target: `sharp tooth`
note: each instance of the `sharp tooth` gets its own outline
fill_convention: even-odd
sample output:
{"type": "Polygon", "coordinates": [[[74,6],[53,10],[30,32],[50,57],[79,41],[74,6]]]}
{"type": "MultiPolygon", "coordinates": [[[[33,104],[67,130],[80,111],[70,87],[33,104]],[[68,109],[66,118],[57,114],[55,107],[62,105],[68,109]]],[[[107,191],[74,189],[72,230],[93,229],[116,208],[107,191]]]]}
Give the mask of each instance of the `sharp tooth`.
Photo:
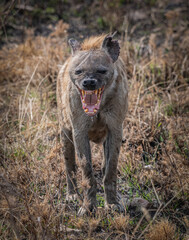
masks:
{"type": "Polygon", "coordinates": [[[99,90],[95,90],[95,94],[97,95],[98,91],[99,90]]]}
{"type": "Polygon", "coordinates": [[[83,89],[82,91],[82,95],[84,96],[85,95],[85,91],[83,89]]]}
{"type": "Polygon", "coordinates": [[[87,112],[89,111],[87,107],[84,111],[87,112]]]}
{"type": "Polygon", "coordinates": [[[82,102],[85,103],[85,99],[82,99],[82,102]]]}
{"type": "Polygon", "coordinates": [[[92,111],[95,113],[98,111],[95,109],[92,111]]]}
{"type": "Polygon", "coordinates": [[[100,88],[98,93],[98,97],[100,97],[101,92],[101,88],[100,88]]]}

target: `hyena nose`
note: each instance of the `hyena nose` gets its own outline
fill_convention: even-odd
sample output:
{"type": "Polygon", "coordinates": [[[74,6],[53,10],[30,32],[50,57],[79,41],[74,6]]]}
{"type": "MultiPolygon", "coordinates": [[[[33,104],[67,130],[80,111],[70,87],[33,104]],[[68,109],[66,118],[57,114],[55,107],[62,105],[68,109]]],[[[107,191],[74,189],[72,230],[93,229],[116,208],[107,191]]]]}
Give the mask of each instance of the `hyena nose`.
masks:
{"type": "Polygon", "coordinates": [[[96,86],[97,81],[93,79],[89,79],[91,80],[84,80],[83,83],[83,87],[91,89],[89,88],[95,88],[96,86]]]}

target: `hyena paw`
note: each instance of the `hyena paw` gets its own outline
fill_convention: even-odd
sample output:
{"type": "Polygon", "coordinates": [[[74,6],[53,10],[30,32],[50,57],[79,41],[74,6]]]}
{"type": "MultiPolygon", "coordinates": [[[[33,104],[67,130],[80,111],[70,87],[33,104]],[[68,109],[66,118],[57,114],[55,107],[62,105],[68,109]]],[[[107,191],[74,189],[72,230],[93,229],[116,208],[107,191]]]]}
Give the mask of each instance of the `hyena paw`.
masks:
{"type": "Polygon", "coordinates": [[[77,194],[67,194],[66,197],[66,202],[68,203],[73,202],[77,200],[77,194]]]}
{"type": "Polygon", "coordinates": [[[105,209],[108,211],[115,212],[115,211],[119,213],[124,213],[125,211],[125,209],[122,203],[118,202],[120,203],[108,204],[106,202],[105,207],[105,209]]]}
{"type": "Polygon", "coordinates": [[[94,214],[96,210],[96,206],[94,205],[92,205],[88,207],[84,206],[80,207],[80,208],[78,212],[78,216],[81,216],[94,214]]]}
{"type": "Polygon", "coordinates": [[[83,216],[87,214],[88,212],[88,210],[84,207],[80,207],[80,208],[77,215],[79,216],[83,216]]]}

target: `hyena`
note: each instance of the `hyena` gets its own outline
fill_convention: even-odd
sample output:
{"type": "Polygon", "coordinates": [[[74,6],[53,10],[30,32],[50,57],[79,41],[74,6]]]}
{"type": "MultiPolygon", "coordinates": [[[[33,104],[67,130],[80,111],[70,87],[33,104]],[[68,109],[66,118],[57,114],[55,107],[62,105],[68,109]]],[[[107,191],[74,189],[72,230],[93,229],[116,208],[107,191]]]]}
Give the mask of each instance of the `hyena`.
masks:
{"type": "Polygon", "coordinates": [[[104,158],[102,164],[103,183],[105,196],[105,207],[113,206],[117,209],[122,211],[123,207],[118,200],[116,190],[118,157],[122,140],[122,125],[127,111],[128,101],[128,90],[125,66],[122,60],[119,56],[120,52],[119,44],[117,40],[113,40],[111,35],[100,35],[102,36],[91,37],[87,39],[81,44],[77,41],[73,39],[68,40],[72,54],[62,67],[59,73],[57,83],[57,100],[60,126],[63,143],[63,151],[66,169],[67,183],[67,200],[75,198],[77,186],[76,179],[76,172],[75,153],[77,154],[82,172],[82,179],[88,182],[87,186],[84,190],[84,199],[83,204],[78,213],[83,214],[88,210],[92,211],[96,206],[96,191],[97,186],[92,167],[90,141],[97,143],[103,143],[104,153],[104,158]]]}

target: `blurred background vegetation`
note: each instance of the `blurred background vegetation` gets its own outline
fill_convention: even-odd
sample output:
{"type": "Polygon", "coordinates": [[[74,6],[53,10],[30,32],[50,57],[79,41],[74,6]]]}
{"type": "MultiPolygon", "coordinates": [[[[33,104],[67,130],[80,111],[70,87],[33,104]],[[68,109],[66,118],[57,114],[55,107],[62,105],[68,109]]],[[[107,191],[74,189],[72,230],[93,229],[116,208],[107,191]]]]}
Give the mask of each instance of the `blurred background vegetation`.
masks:
{"type": "Polygon", "coordinates": [[[78,0],[49,0],[45,1],[29,0],[1,0],[0,4],[1,28],[0,32],[1,38],[0,43],[23,41],[25,34],[25,30],[29,28],[34,28],[35,35],[48,35],[59,20],[69,23],[69,35],[81,38],[94,34],[105,32],[118,31],[119,34],[129,33],[128,36],[138,38],[148,35],[152,32],[162,31],[162,26],[165,30],[169,25],[169,18],[172,18],[172,24],[175,29],[180,26],[178,22],[178,16],[184,22],[188,22],[189,16],[189,2],[182,0],[175,0],[171,1],[167,0],[113,0],[109,1],[95,0],[86,0],[82,1],[78,0]]]}

